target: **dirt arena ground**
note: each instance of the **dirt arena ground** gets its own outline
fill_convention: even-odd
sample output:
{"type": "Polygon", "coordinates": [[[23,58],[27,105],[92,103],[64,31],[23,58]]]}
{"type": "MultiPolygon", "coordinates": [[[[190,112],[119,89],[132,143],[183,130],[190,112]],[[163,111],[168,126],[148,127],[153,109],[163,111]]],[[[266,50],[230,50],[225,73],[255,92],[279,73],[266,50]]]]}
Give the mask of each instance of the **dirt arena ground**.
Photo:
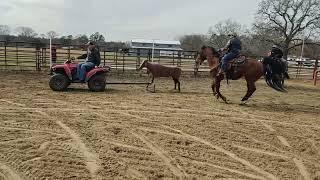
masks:
{"type": "Polygon", "coordinates": [[[75,86],[67,92],[52,92],[47,85],[48,76],[44,74],[10,73],[0,72],[1,77],[0,86],[0,179],[168,179],[320,179],[320,87],[314,87],[310,81],[293,80],[288,82],[288,94],[279,93],[267,87],[263,81],[257,84],[258,89],[248,106],[239,106],[240,99],[245,93],[245,81],[232,82],[230,86],[223,84],[223,91],[232,103],[227,105],[214,99],[209,88],[210,80],[205,78],[200,79],[186,78],[182,79],[182,93],[177,93],[172,90],[172,81],[165,79],[158,80],[157,89],[158,93],[147,93],[144,86],[112,86],[102,93],[90,93],[85,86],[75,86]]]}

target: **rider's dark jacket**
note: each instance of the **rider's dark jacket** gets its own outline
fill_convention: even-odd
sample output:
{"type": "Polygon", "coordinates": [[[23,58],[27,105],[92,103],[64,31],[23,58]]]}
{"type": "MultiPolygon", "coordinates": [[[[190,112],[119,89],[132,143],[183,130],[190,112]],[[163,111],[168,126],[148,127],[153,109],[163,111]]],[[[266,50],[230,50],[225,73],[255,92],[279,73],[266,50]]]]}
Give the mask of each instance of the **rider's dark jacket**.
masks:
{"type": "Polygon", "coordinates": [[[239,38],[235,37],[231,38],[233,39],[230,39],[226,47],[227,47],[227,52],[230,53],[230,52],[235,53],[240,53],[240,52],[242,48],[242,44],[239,38]]]}

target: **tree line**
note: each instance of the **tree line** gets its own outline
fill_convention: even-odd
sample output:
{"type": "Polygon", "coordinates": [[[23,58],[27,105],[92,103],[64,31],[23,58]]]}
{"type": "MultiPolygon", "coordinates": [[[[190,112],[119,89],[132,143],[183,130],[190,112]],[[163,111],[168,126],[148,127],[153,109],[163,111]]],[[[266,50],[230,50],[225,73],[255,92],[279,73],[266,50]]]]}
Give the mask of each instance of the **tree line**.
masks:
{"type": "Polygon", "coordinates": [[[319,58],[320,54],[320,45],[319,41],[320,29],[320,0],[262,0],[259,5],[254,22],[252,27],[246,27],[235,21],[230,19],[218,23],[209,29],[207,34],[194,34],[181,36],[179,39],[184,49],[199,50],[201,46],[205,44],[218,48],[224,47],[228,40],[228,34],[235,33],[239,36],[243,43],[243,53],[244,53],[250,56],[264,56],[272,46],[275,45],[279,46],[284,52],[284,56],[286,59],[288,55],[299,55],[301,52],[301,46],[304,40],[305,46],[304,53],[306,57],[315,58],[319,58]]]}
{"type": "Polygon", "coordinates": [[[22,26],[18,27],[13,30],[7,25],[0,25],[0,41],[11,42],[32,42],[40,46],[44,46],[48,43],[50,38],[52,39],[52,43],[63,46],[68,46],[73,45],[80,46],[88,42],[88,41],[92,41],[103,47],[110,48],[118,49],[127,48],[127,44],[120,42],[107,42],[104,36],[98,32],[93,33],[92,35],[88,36],[84,34],[80,34],[75,36],[71,35],[64,35],[60,36],[56,31],[50,31],[45,34],[39,34],[34,30],[30,27],[22,26]],[[13,35],[14,32],[17,35],[13,35]]]}

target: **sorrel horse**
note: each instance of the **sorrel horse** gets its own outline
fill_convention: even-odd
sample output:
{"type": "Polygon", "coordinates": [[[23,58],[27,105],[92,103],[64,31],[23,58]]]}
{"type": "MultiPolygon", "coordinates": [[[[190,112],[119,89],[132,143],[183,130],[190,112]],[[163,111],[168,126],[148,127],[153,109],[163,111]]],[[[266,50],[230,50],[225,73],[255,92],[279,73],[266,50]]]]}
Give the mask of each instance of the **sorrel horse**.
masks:
{"type": "MultiPolygon", "coordinates": [[[[247,92],[241,101],[244,105],[247,101],[253,94],[256,90],[255,82],[259,80],[264,74],[264,65],[256,59],[252,59],[246,58],[244,62],[238,65],[234,68],[230,68],[231,64],[229,62],[229,69],[228,74],[229,74],[232,80],[237,80],[243,77],[247,83],[247,92]]],[[[218,75],[221,53],[215,50],[213,47],[203,46],[200,51],[197,58],[196,63],[196,69],[198,69],[201,64],[207,59],[210,69],[210,73],[212,78],[213,78],[212,87],[213,94],[217,97],[217,99],[221,98],[225,102],[227,103],[227,98],[221,94],[220,89],[221,81],[225,78],[223,74],[222,75],[218,75]]],[[[281,90],[271,87],[278,91],[281,90]]]]}
{"type": "MultiPolygon", "coordinates": [[[[180,68],[176,67],[169,67],[161,65],[156,63],[151,63],[147,61],[149,60],[145,60],[140,66],[138,69],[138,71],[142,70],[145,66],[147,68],[152,75],[152,79],[151,84],[153,84],[154,86],[154,91],[155,93],[155,89],[154,79],[158,77],[172,77],[173,81],[174,81],[175,89],[177,89],[177,85],[180,93],[180,78],[182,71],[180,68]]],[[[149,84],[147,87],[147,91],[149,86],[149,84]]]]}

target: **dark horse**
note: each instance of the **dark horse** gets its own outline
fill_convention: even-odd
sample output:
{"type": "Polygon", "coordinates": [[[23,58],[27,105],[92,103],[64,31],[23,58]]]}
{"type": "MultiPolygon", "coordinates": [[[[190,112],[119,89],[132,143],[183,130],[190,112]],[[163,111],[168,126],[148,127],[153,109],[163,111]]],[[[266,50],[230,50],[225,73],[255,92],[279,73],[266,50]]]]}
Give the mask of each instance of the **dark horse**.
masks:
{"type": "MultiPolygon", "coordinates": [[[[246,95],[242,98],[242,103],[246,103],[247,101],[253,94],[256,90],[255,82],[259,80],[264,74],[264,66],[262,63],[255,59],[244,58],[242,62],[240,63],[237,62],[237,59],[234,60],[234,62],[229,63],[229,69],[227,75],[228,79],[237,80],[243,77],[247,83],[247,91],[246,95]]],[[[210,73],[213,78],[212,89],[213,93],[218,99],[220,98],[227,103],[226,97],[221,94],[220,89],[221,81],[225,78],[224,75],[219,75],[217,76],[220,66],[219,67],[220,61],[221,53],[217,51],[211,47],[203,46],[200,51],[196,61],[196,71],[202,63],[207,59],[210,69],[210,73]]],[[[279,89],[274,89],[278,91],[279,89]]]]}

